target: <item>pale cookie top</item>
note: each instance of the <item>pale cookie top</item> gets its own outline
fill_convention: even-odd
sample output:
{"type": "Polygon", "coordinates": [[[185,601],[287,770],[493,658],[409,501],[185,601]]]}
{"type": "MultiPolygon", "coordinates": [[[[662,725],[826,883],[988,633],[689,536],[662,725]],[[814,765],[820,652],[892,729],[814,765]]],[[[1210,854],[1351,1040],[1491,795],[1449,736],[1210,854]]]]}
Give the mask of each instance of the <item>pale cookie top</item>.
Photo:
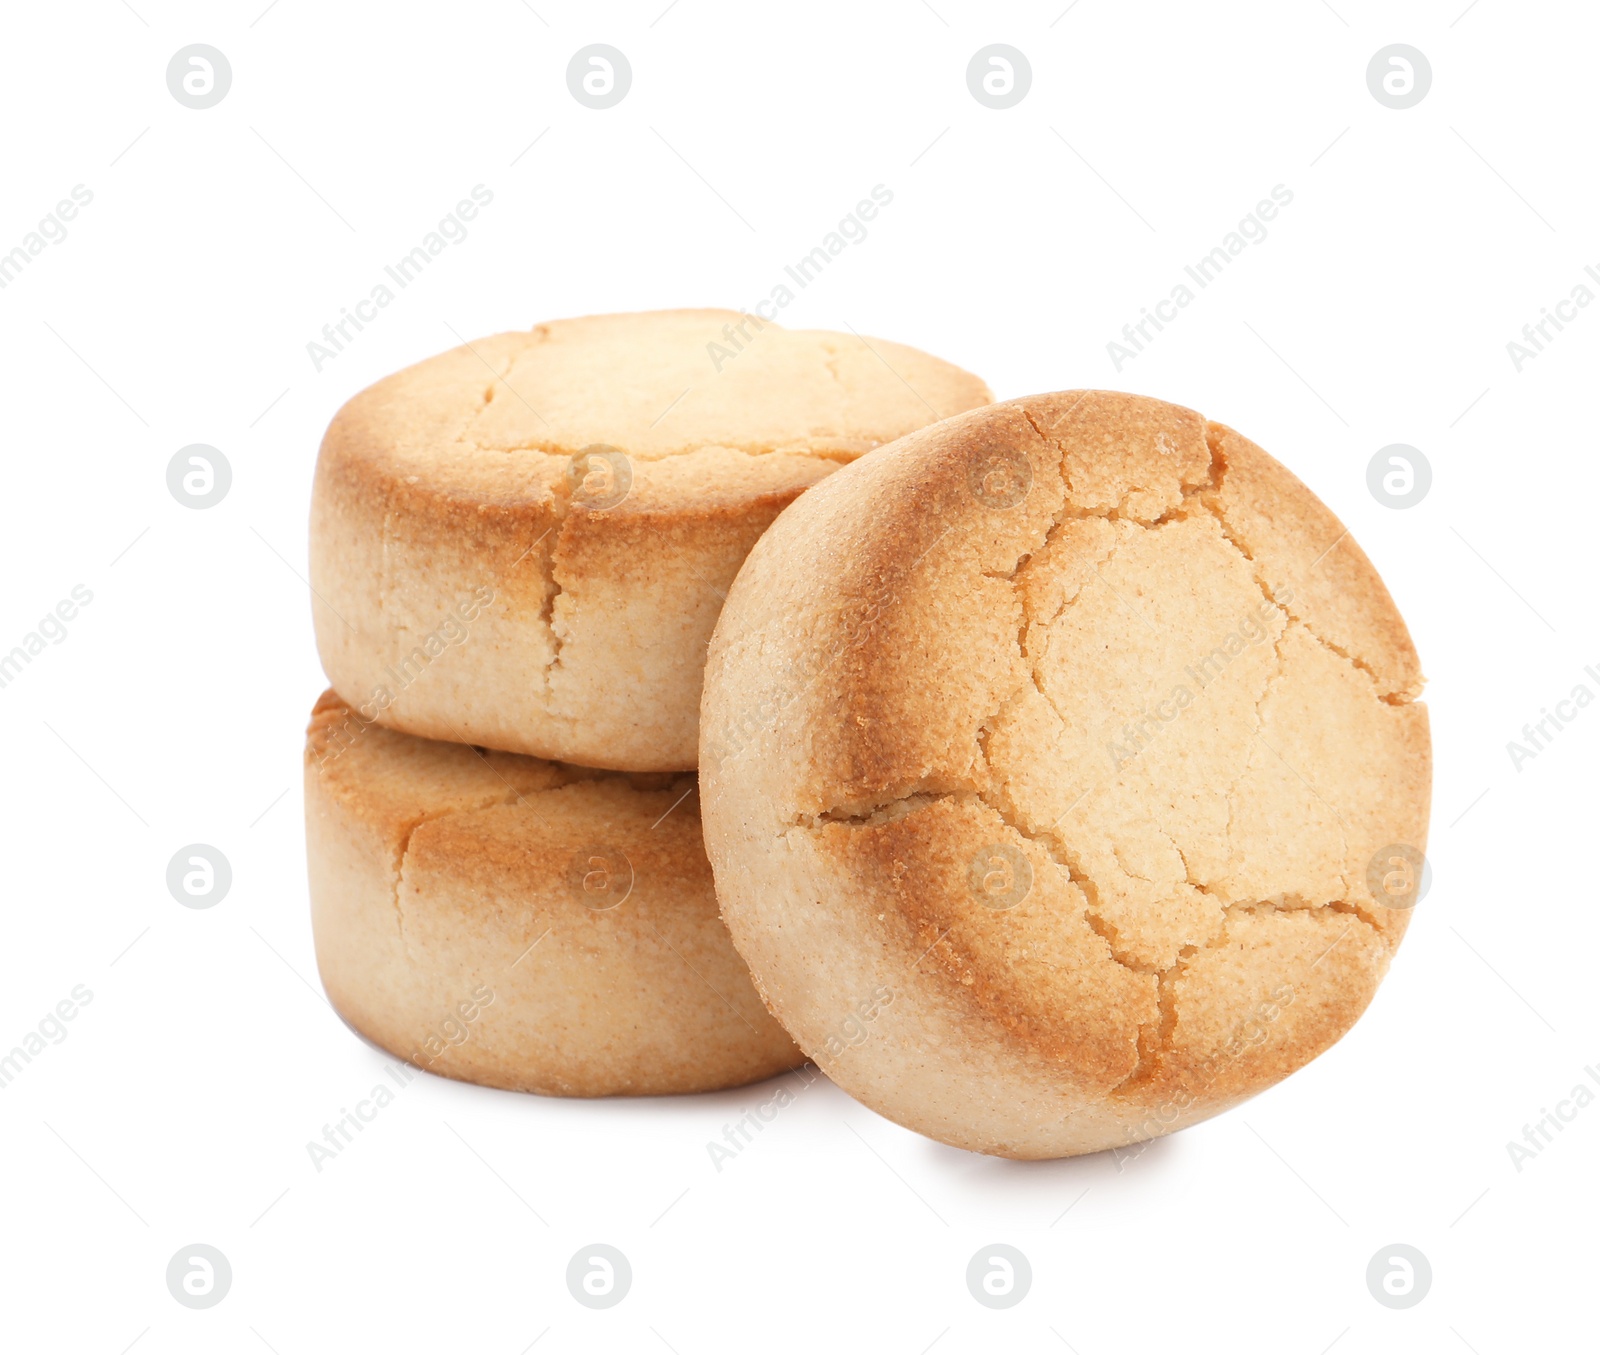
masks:
{"type": "Polygon", "coordinates": [[[558,480],[572,455],[597,446],[613,448],[640,465],[701,453],[678,474],[662,467],[647,476],[655,493],[680,501],[709,493],[762,492],[774,473],[741,463],[771,455],[845,461],[933,421],[992,399],[982,381],[952,365],[905,346],[853,334],[784,330],[771,321],[723,310],[685,310],[572,318],[474,341],[385,378],[350,401],[330,426],[324,450],[416,487],[499,502],[521,499],[531,483],[558,480]]]}

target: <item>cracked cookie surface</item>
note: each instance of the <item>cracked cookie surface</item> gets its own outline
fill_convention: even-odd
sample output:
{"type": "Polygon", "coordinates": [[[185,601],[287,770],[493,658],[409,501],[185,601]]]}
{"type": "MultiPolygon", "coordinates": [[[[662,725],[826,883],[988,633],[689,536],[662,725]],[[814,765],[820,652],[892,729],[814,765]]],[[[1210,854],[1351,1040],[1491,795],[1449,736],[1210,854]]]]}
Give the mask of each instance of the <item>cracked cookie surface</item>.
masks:
{"type": "Polygon", "coordinates": [[[796,1065],[803,1057],[763,1007],[720,921],[701,839],[694,775],[610,773],[409,736],[366,722],[330,691],[317,702],[307,733],[305,783],[312,914],[319,970],[334,1008],[359,1032],[392,1053],[437,1073],[487,1085],[559,1095],[666,1094],[739,1086],[796,1065]]]}
{"type": "Polygon", "coordinates": [[[1343,527],[1298,480],[1248,440],[1175,405],[1107,392],[1071,392],[999,404],[913,435],[835,477],[784,516],[750,556],[713,639],[703,711],[702,767],[707,837],[725,917],[770,1006],[831,1076],[884,1114],[954,1144],[1018,1156],[1045,1156],[1121,1145],[1201,1119],[1284,1077],[1333,1043],[1366,1008],[1408,917],[1371,893],[1369,864],[1386,847],[1425,848],[1431,762],[1418,659],[1386,589],[1343,527]],[[829,1057],[825,1035],[860,987],[900,992],[867,1038],[829,1057]],[[805,576],[811,597],[791,582],[803,558],[826,563],[805,576]]]}
{"type": "Polygon", "coordinates": [[[870,448],[992,398],[978,378],[911,348],[848,334],[789,330],[733,312],[705,310],[585,317],[476,341],[394,374],[353,398],[335,417],[322,444],[313,492],[310,578],[319,653],[334,688],[372,719],[409,733],[611,768],[664,771],[693,769],[704,650],[727,589],[750,547],[781,510],[805,489],[870,448]],[[595,447],[624,461],[581,461],[595,447]]]}

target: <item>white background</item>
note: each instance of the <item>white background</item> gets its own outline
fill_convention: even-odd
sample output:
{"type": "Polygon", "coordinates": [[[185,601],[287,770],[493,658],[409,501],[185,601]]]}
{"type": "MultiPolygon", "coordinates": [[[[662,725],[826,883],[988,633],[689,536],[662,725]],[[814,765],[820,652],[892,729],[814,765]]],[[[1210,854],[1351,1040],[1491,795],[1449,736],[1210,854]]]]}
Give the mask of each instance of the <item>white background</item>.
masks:
{"type": "Polygon", "coordinates": [[[96,0],[4,8],[0,96],[6,147],[0,252],[15,246],[78,183],[94,202],[0,294],[5,470],[0,651],[81,583],[94,600],[0,695],[8,874],[0,956],[0,1052],[82,983],[94,1000],[1,1094],[0,1346],[49,1351],[629,1351],[925,1351],[1520,1352],[1591,1344],[1599,1105],[1517,1171],[1505,1146],[1600,1064],[1593,857],[1598,706],[1517,771],[1505,745],[1600,663],[1594,599],[1597,306],[1517,372],[1505,345],[1600,264],[1594,144],[1600,27],[1592,6],[1455,0],[1274,0],[1257,4],[938,0],[769,5],[482,0],[440,6],[96,0]],[[1346,1040],[1286,1084],[1117,1168],[1108,1155],[1028,1166],[959,1153],[886,1123],[820,1079],[719,1174],[704,1146],[774,1085],[700,1098],[582,1103],[503,1094],[421,1076],[320,1174],[304,1145],[378,1081],[383,1061],[328,1009],[315,979],[299,815],[301,731],[321,687],[303,579],[309,483],[320,434],[338,405],[377,377],[464,339],[570,314],[676,306],[753,306],[876,183],[894,202],[782,319],[902,340],[981,373],[1001,397],[1089,384],[1163,396],[1235,425],[1280,457],[1345,519],[1390,583],[1424,657],[1437,754],[1432,887],[1378,1000],[1346,1040]],[[1268,234],[1120,373],[1105,346],[1280,182],[1295,195],[1268,234]],[[305,347],[479,182],[495,195],[470,232],[318,374],[305,347]],[[211,911],[180,909],[164,886],[168,858],[189,842],[215,843],[233,864],[232,893],[211,911]],[[163,1281],[169,1256],[194,1241],[219,1246],[234,1267],[231,1293],[209,1312],[179,1307],[163,1281]],[[597,1240],[627,1253],[635,1282],[620,1307],[592,1313],[567,1294],[567,1258],[597,1240]],[[1035,1278],[1020,1306],[993,1313],[968,1296],[967,1259],[995,1241],[1023,1249],[1035,1278]],[[1435,1280],[1419,1307],[1391,1312],[1366,1291],[1368,1258],[1394,1241],[1423,1249],[1435,1280]],[[235,478],[220,506],[194,512],[167,493],[166,463],[192,441],[222,448],[235,478]],[[568,94],[566,62],[591,41],[615,44],[633,64],[629,96],[600,113],[568,94]],[[1422,448],[1435,474],[1426,500],[1396,512],[1368,494],[1367,461],[1393,441],[1422,448]],[[197,41],[226,52],[234,84],[211,110],[180,107],[164,82],[171,54],[197,41]],[[1393,112],[1367,92],[1368,58],[1397,41],[1428,55],[1434,84],[1421,105],[1393,112]],[[982,108],[966,89],[967,60],[992,41],[1026,53],[1034,84],[1012,110],[982,108]]]}

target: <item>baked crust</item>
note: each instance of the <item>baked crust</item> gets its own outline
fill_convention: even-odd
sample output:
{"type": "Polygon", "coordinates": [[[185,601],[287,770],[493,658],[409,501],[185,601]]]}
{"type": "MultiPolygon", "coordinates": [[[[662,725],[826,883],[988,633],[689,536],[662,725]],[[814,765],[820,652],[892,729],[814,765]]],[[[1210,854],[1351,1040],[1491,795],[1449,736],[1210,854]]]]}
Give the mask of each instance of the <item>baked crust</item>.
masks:
{"type": "Polygon", "coordinates": [[[673,311],[564,320],[471,343],[388,377],[346,403],[327,430],[314,479],[309,573],[318,648],[332,685],[367,718],[406,732],[607,768],[656,771],[694,768],[703,653],[727,589],[750,547],[788,502],[841,464],[908,431],[990,400],[983,382],[944,362],[900,345],[817,331],[788,331],[727,311],[673,311]],[[743,325],[750,342],[726,358],[707,353],[712,343],[731,353],[724,328],[743,325]]]}
{"type": "Polygon", "coordinates": [[[1066,392],[993,405],[912,434],[832,477],[783,514],[748,557],[710,645],[703,709],[701,775],[706,835],[724,917],[770,1008],[831,1078],[884,1115],[954,1145],[1016,1157],[1058,1156],[1126,1145],[1205,1118],[1276,1082],[1333,1044],[1366,1008],[1405,929],[1411,897],[1387,892],[1426,842],[1432,756],[1416,651],[1381,579],[1332,513],[1255,443],[1184,408],[1116,392],[1066,392]],[[860,1039],[836,1034],[867,993],[876,1012],[860,1039]]]}
{"type": "Polygon", "coordinates": [[[804,1057],[764,1010],[719,918],[701,838],[693,775],[632,775],[596,771],[408,736],[364,721],[331,690],[316,703],[306,738],[305,791],[312,919],[322,983],[335,1007],[357,1031],[394,1054],[442,1075],[496,1087],[568,1096],[683,1093],[739,1086],[798,1065],[804,1057]]]}

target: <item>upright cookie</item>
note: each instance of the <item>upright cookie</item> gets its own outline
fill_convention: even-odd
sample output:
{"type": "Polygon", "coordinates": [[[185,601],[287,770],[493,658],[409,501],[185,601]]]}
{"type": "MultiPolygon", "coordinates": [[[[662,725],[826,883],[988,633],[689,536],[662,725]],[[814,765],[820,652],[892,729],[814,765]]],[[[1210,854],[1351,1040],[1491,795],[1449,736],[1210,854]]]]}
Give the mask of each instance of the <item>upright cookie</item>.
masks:
{"type": "Polygon", "coordinates": [[[435,1073],[496,1087],[572,1096],[679,1093],[739,1086],[794,1066],[804,1058],[763,1008],[720,920],[701,839],[693,775],[632,776],[588,770],[404,735],[364,722],[331,691],[318,700],[307,734],[305,788],[312,917],[319,969],[330,1000],[352,1026],[385,1049],[435,1073]]]}
{"type": "Polygon", "coordinates": [[[608,768],[659,772],[694,768],[704,650],[726,591],[750,547],[784,506],[839,465],[886,441],[992,398],[979,379],[914,349],[852,335],[790,330],[732,311],[675,311],[559,321],[467,344],[391,376],[353,398],[335,417],[324,439],[315,479],[310,544],[313,608],[319,652],[333,687],[366,718],[409,733],[608,768]]]}
{"type": "Polygon", "coordinates": [[[1118,393],[1070,392],[996,404],[910,435],[832,477],[785,512],[747,559],[711,643],[703,708],[701,779],[707,840],[724,917],[770,1008],[835,1081],[882,1114],[950,1144],[1019,1158],[1069,1155],[1128,1144],[1202,1120],[1283,1078],[1335,1042],[1366,1008],[1402,935],[1419,886],[1430,795],[1430,746],[1417,655],[1385,586],[1341,524],[1293,475],[1241,435],[1176,406],[1118,393]],[[866,1035],[837,1040],[843,1022],[866,1035]]]}

